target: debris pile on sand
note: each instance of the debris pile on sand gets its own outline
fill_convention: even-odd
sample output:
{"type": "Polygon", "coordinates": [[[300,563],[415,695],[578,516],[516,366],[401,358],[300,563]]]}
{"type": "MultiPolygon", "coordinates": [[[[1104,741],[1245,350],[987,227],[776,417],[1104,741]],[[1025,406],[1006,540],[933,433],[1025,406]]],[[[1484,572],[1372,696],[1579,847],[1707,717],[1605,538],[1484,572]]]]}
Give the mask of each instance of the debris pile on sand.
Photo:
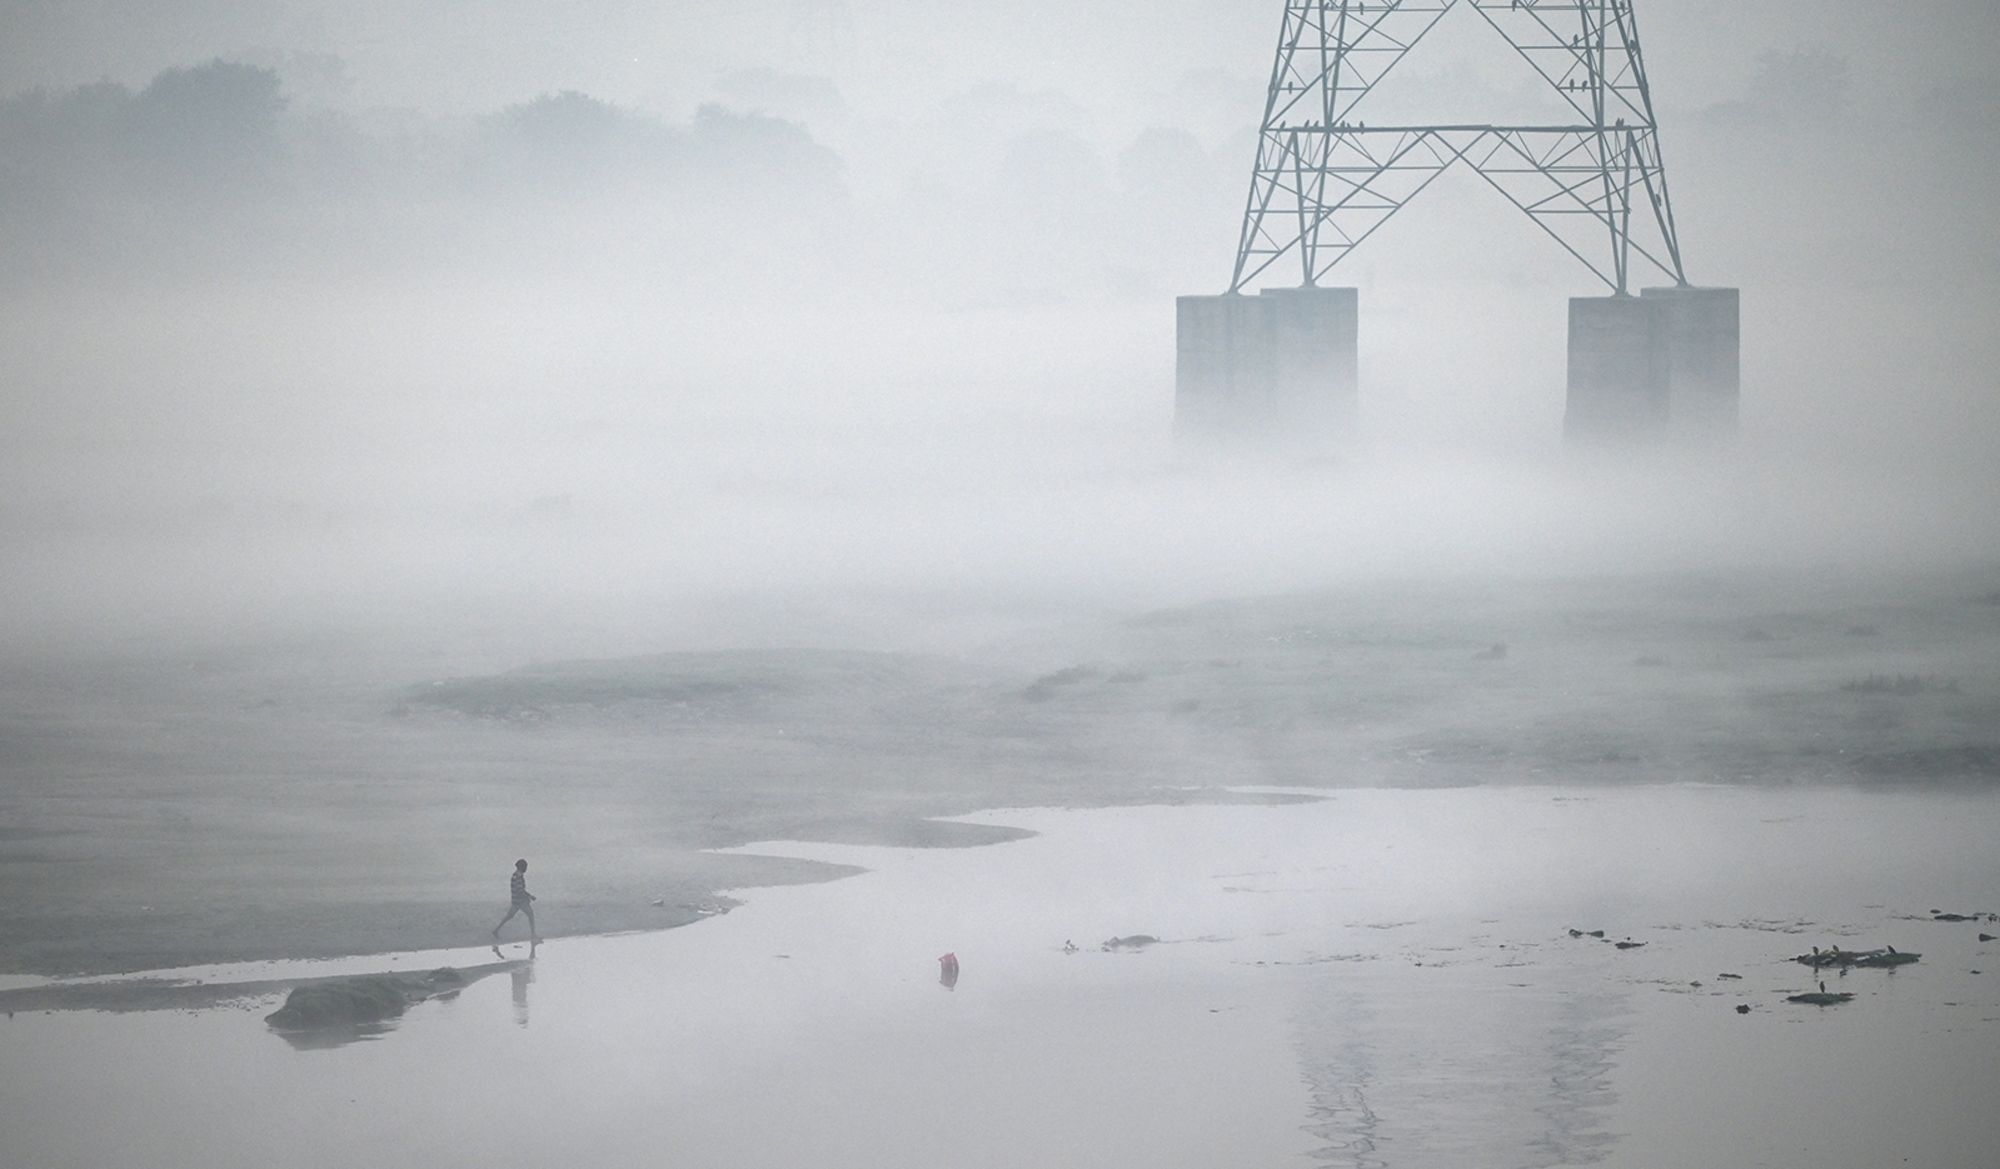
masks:
{"type": "Polygon", "coordinates": [[[1646,942],[1634,940],[1629,935],[1622,940],[1614,940],[1607,938],[1606,931],[1601,929],[1586,931],[1570,927],[1567,932],[1570,937],[1578,939],[1587,938],[1608,942],[1621,951],[1637,949],[1646,946],[1646,942]]]}
{"type": "Polygon", "coordinates": [[[1892,947],[1863,951],[1842,950],[1837,947],[1829,950],[1822,950],[1816,947],[1809,953],[1796,956],[1793,961],[1818,969],[1831,968],[1891,968],[1919,961],[1921,954],[1901,952],[1892,947]]]}

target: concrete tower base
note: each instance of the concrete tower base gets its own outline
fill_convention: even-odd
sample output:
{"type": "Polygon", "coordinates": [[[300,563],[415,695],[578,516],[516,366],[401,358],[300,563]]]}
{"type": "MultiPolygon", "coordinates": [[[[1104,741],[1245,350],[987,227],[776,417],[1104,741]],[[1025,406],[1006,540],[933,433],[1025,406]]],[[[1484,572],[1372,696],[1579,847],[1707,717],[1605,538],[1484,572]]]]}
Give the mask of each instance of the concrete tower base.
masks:
{"type": "Polygon", "coordinates": [[[1668,387],[1665,363],[1661,355],[1654,303],[1628,296],[1572,298],[1569,303],[1568,379],[1565,436],[1573,442],[1652,442],[1664,437],[1668,415],[1668,387]]]}
{"type": "Polygon", "coordinates": [[[1701,444],[1729,437],[1735,432],[1740,384],[1739,292],[1735,289],[1660,288],[1643,290],[1642,295],[1571,299],[1569,311],[1568,388],[1565,434],[1572,441],[1652,444],[1670,441],[1701,444]]]}
{"type": "Polygon", "coordinates": [[[1738,289],[1677,287],[1642,289],[1641,298],[1656,303],[1657,325],[1668,384],[1668,430],[1670,438],[1696,444],[1733,437],[1738,427],[1740,390],[1740,294],[1738,289]]]}
{"type": "Polygon", "coordinates": [[[1358,292],[1355,288],[1268,289],[1260,295],[1182,296],[1177,303],[1176,438],[1183,446],[1310,457],[1332,453],[1353,431],[1358,389],[1358,292]]]}

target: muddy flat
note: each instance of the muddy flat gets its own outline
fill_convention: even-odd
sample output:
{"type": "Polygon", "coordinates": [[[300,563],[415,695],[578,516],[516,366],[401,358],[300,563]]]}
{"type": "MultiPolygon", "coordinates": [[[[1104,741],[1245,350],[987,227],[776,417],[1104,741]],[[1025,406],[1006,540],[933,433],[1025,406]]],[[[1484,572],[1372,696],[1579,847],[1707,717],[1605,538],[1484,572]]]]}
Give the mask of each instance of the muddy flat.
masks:
{"type": "Polygon", "coordinates": [[[655,1165],[664,1147],[689,1164],[870,1166],[1068,1164],[1205,1167],[1216,1163],[1542,1166],[1699,1164],[1967,1166],[2000,1137],[1985,1091],[2000,1069],[2000,957],[1971,924],[1931,920],[1930,903],[2000,904],[2000,880],[1977,844],[2000,830],[2000,802],[1985,793],[1675,787],[1353,790],[1311,803],[995,811],[966,822],[1033,832],[990,847],[955,850],[765,841],[743,851],[865,869],[835,883],[735,891],[740,907],[684,929],[504,949],[508,970],[332,1046],[293,1045],[261,1022],[276,998],[195,1011],[21,1013],[1,1024],[0,1073],[25,1116],[61,1118],[78,1098],[100,1103],[92,1122],[9,1125],[9,1148],[24,1164],[194,1166],[545,1163],[578,1156],[604,1166],[655,1165]],[[1854,999],[1832,1009],[1786,1002],[1823,975],[1792,960],[1809,947],[1921,949],[1922,963],[1831,978],[1854,999]],[[947,989],[937,959],[950,951],[960,966],[947,989]],[[1818,862],[1836,844],[1847,863],[1818,862]]]}

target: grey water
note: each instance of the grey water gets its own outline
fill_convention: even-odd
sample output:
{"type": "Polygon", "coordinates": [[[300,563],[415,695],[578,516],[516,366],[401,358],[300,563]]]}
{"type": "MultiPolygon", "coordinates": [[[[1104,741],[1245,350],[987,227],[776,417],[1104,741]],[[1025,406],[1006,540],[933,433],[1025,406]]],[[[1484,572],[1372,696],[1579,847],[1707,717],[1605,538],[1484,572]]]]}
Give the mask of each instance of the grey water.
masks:
{"type": "Polygon", "coordinates": [[[200,1011],[23,1014],[0,1023],[1,1162],[27,1167],[694,1165],[735,1166],[1583,1166],[1968,1166],[1986,1164],[2000,1137],[2000,957],[1989,925],[1932,921],[1932,911],[2000,910],[2000,797],[1973,792],[1671,786],[1347,791],[1307,805],[995,810],[975,818],[1037,831],[1038,836],[977,849],[890,849],[770,842],[744,849],[861,864],[867,873],[822,885],[742,891],[735,911],[680,930],[544,943],[527,964],[346,1043],[292,1044],[263,1025],[271,997],[200,1011]],[[1923,957],[1903,969],[1817,973],[1789,960],[1813,946],[1893,946],[1923,957]],[[1824,976],[1855,999],[1824,1009],[1785,1001],[1824,976]],[[1105,950],[1104,941],[1135,934],[1158,942],[1105,950]],[[948,986],[937,959],[950,952],[962,971],[948,986]]]}

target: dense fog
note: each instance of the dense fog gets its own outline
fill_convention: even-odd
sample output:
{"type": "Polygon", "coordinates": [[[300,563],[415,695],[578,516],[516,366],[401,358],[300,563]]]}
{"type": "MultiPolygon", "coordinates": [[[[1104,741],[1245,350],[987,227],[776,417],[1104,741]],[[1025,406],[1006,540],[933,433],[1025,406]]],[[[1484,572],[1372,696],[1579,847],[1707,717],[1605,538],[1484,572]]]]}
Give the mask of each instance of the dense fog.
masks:
{"type": "MultiPolygon", "coordinates": [[[[2000,329],[2000,99],[1993,0],[1634,0],[1688,280],[1741,292],[1741,432],[1708,447],[1566,443],[1569,301],[1608,289],[1465,166],[1445,174],[1332,274],[1359,289],[1359,434],[1315,459],[1176,445],[1176,297],[1229,289],[1283,4],[1259,2],[544,0],[0,0],[0,1055],[1,1163],[159,1166],[603,1164],[852,1165],[1973,1164],[1997,1142],[2000,875],[1978,844],[2000,833],[2000,329]]],[[[1374,126],[1567,122],[1579,111],[1462,4],[1358,109],[1374,126]]],[[[1718,296],[1586,306],[1625,321],[1597,392],[1627,410],[1634,366],[1722,403],[1718,296]]],[[[1238,398],[1289,392],[1274,357],[1238,398]]]]}
{"type": "MultiPolygon", "coordinates": [[[[1690,279],[1744,289],[1744,436],[1714,460],[1584,459],[1561,450],[1564,298],[1601,289],[1470,173],[1450,173],[1339,270],[1362,290],[1362,443],[1342,461],[1306,468],[1188,466],[1172,453],[1173,297],[1226,285],[1265,85],[1276,5],[1168,3],[1134,13],[1051,4],[571,5],[7,4],[0,70],[0,504],[8,638],[45,646],[69,637],[434,612],[544,613],[608,604],[657,613],[733,597],[929,592],[1045,603],[1167,603],[1376,574],[1597,572],[1761,564],[1978,562],[2000,551],[1998,342],[1988,324],[2000,266],[2000,215],[1989,198],[2000,98],[1981,51],[2000,29],[1990,5],[1649,2],[1640,12],[1690,279]]],[[[1459,13],[1370,98],[1371,117],[1534,117],[1550,99],[1475,18],[1459,13]]]]}

